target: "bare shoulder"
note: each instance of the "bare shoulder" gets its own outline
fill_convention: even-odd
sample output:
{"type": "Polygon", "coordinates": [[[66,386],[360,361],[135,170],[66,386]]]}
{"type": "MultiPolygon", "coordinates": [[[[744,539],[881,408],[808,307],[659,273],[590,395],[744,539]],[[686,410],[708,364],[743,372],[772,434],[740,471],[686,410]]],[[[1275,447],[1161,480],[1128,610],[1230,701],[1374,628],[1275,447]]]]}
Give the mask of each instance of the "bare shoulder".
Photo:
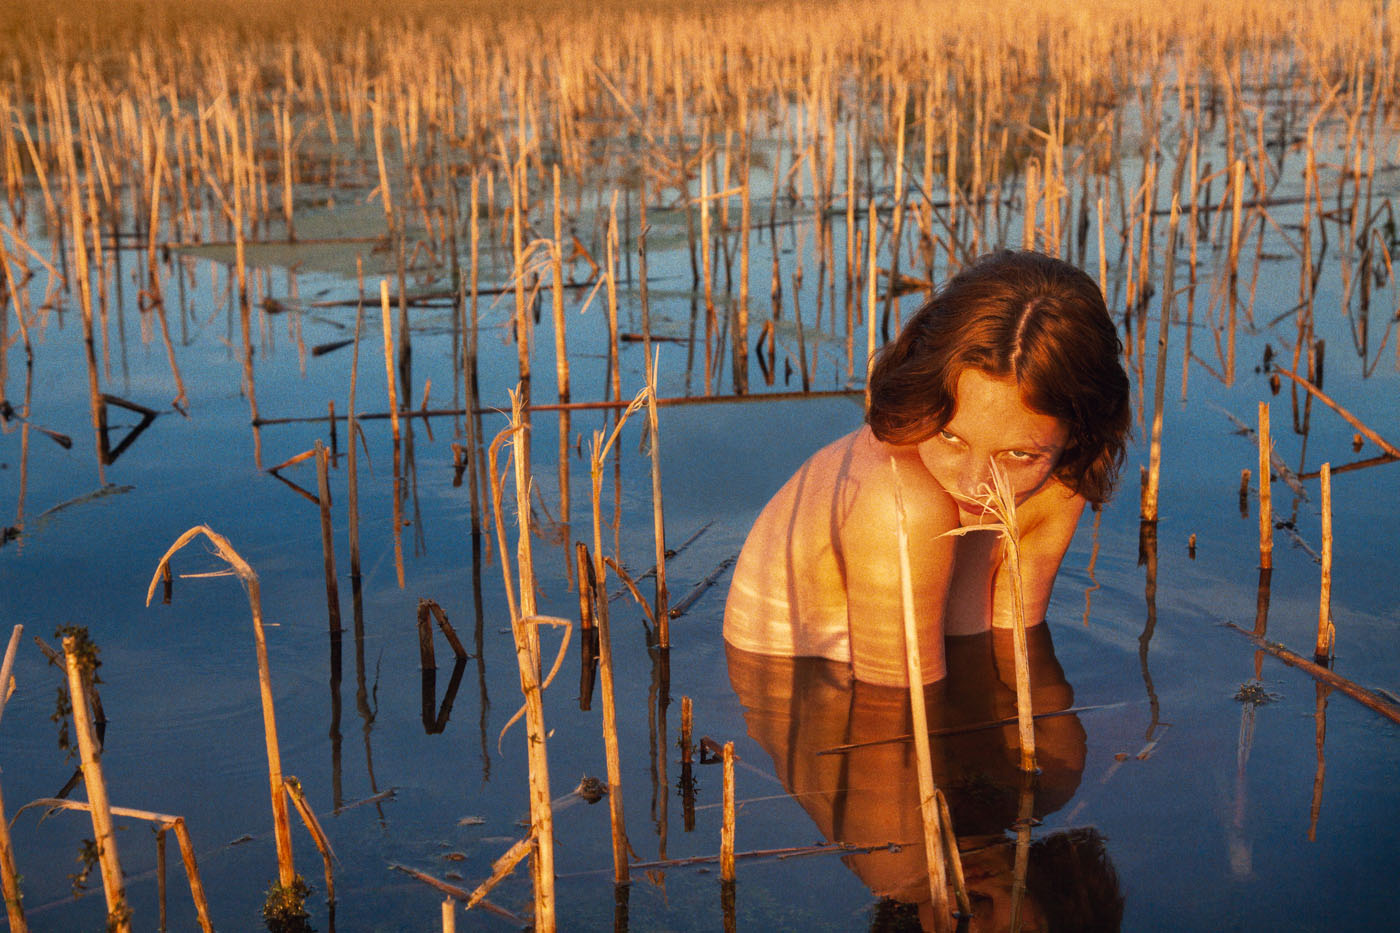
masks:
{"type": "Polygon", "coordinates": [[[1052,480],[1019,507],[1017,517],[1023,548],[1037,553],[1052,554],[1057,562],[1073,537],[1086,504],[1084,497],[1074,492],[1057,480],[1052,480]]]}
{"type": "Polygon", "coordinates": [[[956,503],[926,469],[914,447],[889,444],[879,441],[866,426],[845,439],[842,499],[846,507],[843,523],[851,535],[876,537],[885,544],[891,541],[897,519],[896,502],[902,503],[906,523],[910,529],[945,531],[957,526],[956,503]]]}

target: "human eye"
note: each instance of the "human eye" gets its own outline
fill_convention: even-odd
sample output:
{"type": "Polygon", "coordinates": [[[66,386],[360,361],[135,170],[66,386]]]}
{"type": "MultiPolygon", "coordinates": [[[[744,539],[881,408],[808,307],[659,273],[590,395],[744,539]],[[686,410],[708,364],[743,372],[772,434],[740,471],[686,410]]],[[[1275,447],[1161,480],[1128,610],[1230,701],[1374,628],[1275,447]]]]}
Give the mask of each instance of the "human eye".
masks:
{"type": "Polygon", "coordinates": [[[1039,459],[1041,455],[1036,452],[1018,449],[1011,449],[1006,452],[1006,456],[1014,462],[1023,463],[1031,463],[1039,459]]]}
{"type": "Polygon", "coordinates": [[[948,442],[957,442],[957,437],[946,429],[940,429],[937,436],[942,440],[948,442]]]}

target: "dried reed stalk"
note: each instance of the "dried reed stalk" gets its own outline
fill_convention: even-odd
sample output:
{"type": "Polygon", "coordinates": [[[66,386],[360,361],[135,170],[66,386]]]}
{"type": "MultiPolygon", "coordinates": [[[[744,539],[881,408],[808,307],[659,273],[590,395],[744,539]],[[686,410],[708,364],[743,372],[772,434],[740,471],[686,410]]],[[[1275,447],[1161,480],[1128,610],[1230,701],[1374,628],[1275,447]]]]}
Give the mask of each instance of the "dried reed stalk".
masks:
{"type": "Polygon", "coordinates": [[[1009,571],[1013,608],[1013,645],[1016,682],[1018,728],[1021,750],[1020,770],[1030,774],[1036,770],[1033,714],[1031,701],[1025,611],[1020,560],[1020,533],[1017,521],[1015,498],[1009,479],[999,465],[991,461],[992,485],[980,488],[976,501],[991,512],[997,522],[951,529],[944,535],[959,536],[978,531],[995,532],[1002,538],[1005,569],[1009,571]]]}
{"type": "MultiPolygon", "coordinates": [[[[0,887],[3,891],[10,929],[14,933],[27,933],[28,929],[22,905],[22,897],[9,828],[9,820],[4,807],[3,794],[0,792],[0,887]]],[[[0,670],[0,718],[11,692],[12,669],[23,627],[17,624],[13,629],[0,670]]]]}
{"type": "Polygon", "coordinates": [[[327,837],[314,812],[310,807],[300,782],[295,776],[287,775],[284,779],[284,786],[288,795],[311,835],[323,859],[323,863],[327,903],[333,906],[336,901],[333,874],[333,863],[335,857],[327,837]]]}
{"type": "Polygon", "coordinates": [[[528,408],[532,398],[531,383],[531,355],[533,335],[533,317],[526,301],[525,282],[527,273],[523,239],[523,227],[527,210],[528,184],[527,174],[528,170],[523,156],[514,168],[511,181],[511,237],[513,262],[512,275],[514,286],[515,308],[514,333],[516,342],[519,385],[517,391],[523,398],[526,412],[523,416],[523,430],[512,442],[518,453],[516,461],[530,464],[530,438],[528,408]]]}
{"type": "MultiPolygon", "coordinates": [[[[551,251],[552,302],[558,395],[560,402],[570,401],[570,378],[565,323],[563,289],[563,257],[562,224],[560,197],[560,168],[555,164],[552,174],[554,202],[553,219],[554,238],[551,251]]],[[[563,510],[566,516],[568,509],[563,510]]]]}
{"type": "Polygon", "coordinates": [[[611,645],[609,600],[602,579],[598,577],[596,594],[599,662],[599,685],[602,701],[604,741],[609,798],[610,822],[615,884],[626,884],[630,882],[629,854],[630,844],[627,837],[623,801],[619,737],[618,732],[611,645]]]}
{"type": "Polygon", "coordinates": [[[1227,353],[1225,363],[1225,381],[1227,386],[1233,385],[1235,369],[1237,287],[1238,280],[1243,186],[1245,165],[1243,161],[1237,159],[1233,164],[1231,187],[1232,194],[1231,230],[1227,262],[1228,288],[1227,353]]]}
{"type": "Polygon", "coordinates": [[[712,281],[712,256],[708,154],[702,150],[699,170],[701,185],[700,199],[701,227],[700,240],[705,318],[705,341],[704,390],[706,397],[712,393],[713,385],[712,347],[715,338],[716,320],[712,281]]]}
{"type": "Polygon", "coordinates": [[[876,344],[875,329],[875,312],[877,297],[877,263],[878,219],[875,201],[872,197],[868,207],[868,242],[866,312],[867,342],[866,378],[865,401],[868,410],[870,401],[870,375],[873,370],[876,344]]]}
{"type": "Polygon", "coordinates": [[[4,709],[13,690],[13,667],[18,646],[23,630],[23,625],[17,624],[13,628],[4,657],[3,664],[0,664],[0,718],[2,718],[4,709]]]}
{"type": "Polygon", "coordinates": [[[518,609],[512,604],[511,620],[526,721],[530,808],[534,856],[532,862],[534,879],[535,923],[538,929],[552,931],[555,927],[553,824],[540,673],[538,635],[529,618],[534,616],[535,597],[530,548],[530,481],[519,438],[528,430],[522,415],[522,392],[512,392],[512,423],[493,443],[491,450],[491,475],[498,541],[502,554],[502,568],[508,587],[510,571],[500,507],[499,480],[495,465],[495,453],[501,441],[508,437],[514,438],[512,445],[518,527],[517,562],[520,579],[520,600],[518,609]]]}
{"type": "Polygon", "coordinates": [[[330,509],[330,494],[328,476],[328,450],[319,438],[315,442],[314,452],[316,460],[320,522],[326,592],[328,605],[329,633],[334,635],[342,631],[335,563],[333,537],[330,509]]]}
{"type": "Polygon", "coordinates": [[[1314,658],[1320,664],[1325,664],[1331,658],[1335,644],[1335,631],[1331,610],[1333,541],[1330,463],[1323,463],[1320,469],[1321,551],[1320,587],[1318,625],[1314,658]]]}
{"type": "Polygon", "coordinates": [[[694,748],[692,740],[693,722],[693,704],[690,696],[682,696],[681,711],[681,732],[678,742],[681,752],[681,762],[692,762],[694,748]]]}
{"type": "Polygon", "coordinates": [[[1363,436],[1374,444],[1390,457],[1400,459],[1400,450],[1364,424],[1355,416],[1336,402],[1310,381],[1299,376],[1295,372],[1280,368],[1276,368],[1272,371],[1280,373],[1308,391],[1314,397],[1330,408],[1345,420],[1363,436]]]}
{"type": "Polygon", "coordinates": [[[1163,418],[1168,338],[1174,305],[1173,281],[1176,233],[1180,215],[1179,197],[1175,192],[1172,197],[1168,241],[1164,266],[1164,294],[1160,315],[1160,324],[1156,350],[1156,359],[1148,477],[1140,515],[1143,521],[1156,522],[1158,516],[1163,418]]]}
{"type": "Polygon", "coordinates": [[[1396,723],[1400,723],[1400,707],[1388,700],[1323,666],[1296,653],[1279,643],[1270,641],[1256,635],[1228,620],[1225,625],[1250,639],[1256,648],[1272,655],[1290,666],[1297,668],[1322,683],[1332,686],[1363,705],[1396,723]]]}
{"type": "Polygon", "coordinates": [[[356,444],[359,431],[356,410],[358,364],[363,318],[363,293],[362,258],[357,255],[357,277],[360,281],[357,293],[362,299],[357,303],[348,395],[347,430],[349,445],[347,464],[347,525],[350,571],[352,586],[352,601],[357,608],[361,597],[361,572],[359,534],[358,484],[358,456],[356,444]]]}
{"type": "Polygon", "coordinates": [[[607,331],[608,339],[608,374],[612,401],[621,401],[621,386],[620,367],[618,357],[618,304],[616,284],[617,278],[616,256],[618,245],[618,231],[616,211],[617,194],[614,190],[611,202],[606,239],[606,246],[608,325],[607,331]]]}
{"type": "Polygon", "coordinates": [[[656,398],[656,372],[659,362],[659,352],[656,358],[649,360],[647,380],[647,405],[652,491],[654,544],[656,562],[653,618],[657,629],[658,646],[663,650],[670,648],[669,625],[669,597],[666,579],[666,541],[661,479],[659,427],[656,398]]]}
{"type": "Polygon", "coordinates": [[[735,830],[734,746],[731,740],[723,745],[722,758],[723,775],[722,784],[722,820],[720,858],[721,880],[729,885],[735,882],[735,830]]]}
{"type": "Polygon", "coordinates": [[[475,889],[465,903],[464,909],[469,910],[483,901],[488,893],[515,868],[522,859],[531,852],[534,846],[534,836],[527,836],[517,842],[493,863],[492,874],[475,889]]]}
{"type": "Polygon", "coordinates": [[[933,778],[927,714],[924,693],[924,678],[913,593],[912,573],[910,565],[907,522],[897,464],[892,458],[890,464],[894,488],[906,668],[919,790],[920,810],[927,869],[927,881],[932,902],[935,929],[941,931],[950,929],[952,925],[947,893],[947,871],[943,856],[941,816],[938,804],[938,790],[933,778]]]}
{"type": "Polygon", "coordinates": [[[1260,510],[1259,511],[1259,544],[1261,569],[1272,569],[1273,529],[1271,493],[1271,456],[1272,446],[1270,434],[1269,404],[1261,401],[1258,405],[1258,457],[1260,510]]]}
{"type": "Polygon", "coordinates": [[[892,312],[896,312],[896,293],[898,289],[901,247],[903,230],[904,186],[904,160],[906,125],[905,112],[907,103],[908,87],[902,80],[898,88],[894,113],[896,124],[895,172],[891,225],[889,273],[882,318],[882,330],[885,337],[889,338],[892,312]]]}
{"type": "MultiPolygon", "coordinates": [[[[393,450],[392,520],[396,578],[399,588],[403,589],[405,585],[402,538],[402,527],[403,481],[400,468],[401,449],[396,382],[393,364],[393,349],[394,341],[390,316],[387,279],[380,278],[380,295],[383,345],[386,371],[386,381],[392,433],[393,450]]],[[[403,287],[401,282],[400,287],[401,301],[403,287]]],[[[405,319],[401,312],[401,325],[405,319]]]]}
{"type": "Polygon", "coordinates": [[[64,636],[63,647],[74,729],[79,743],[84,785],[86,789],[106,900],[108,929],[130,933],[131,921],[117,849],[111,809],[100,761],[101,752],[88,702],[91,672],[77,652],[76,639],[72,636],[64,636]]]}
{"type": "Polygon", "coordinates": [[[629,857],[630,846],[626,834],[622,795],[622,782],[617,725],[610,629],[610,607],[606,586],[606,564],[603,558],[601,528],[601,496],[604,461],[627,419],[644,403],[645,387],[622,414],[605,442],[600,431],[594,433],[590,453],[591,493],[595,595],[594,602],[597,608],[599,667],[599,687],[602,698],[604,743],[607,763],[615,884],[626,884],[630,880],[629,857]]]}
{"type": "Polygon", "coordinates": [[[393,346],[394,342],[391,322],[387,279],[380,278],[380,292],[382,333],[387,381],[387,390],[393,439],[396,443],[400,438],[396,382],[393,367],[393,346]]]}
{"type": "MultiPolygon", "coordinates": [[[[110,815],[131,819],[137,819],[157,824],[161,833],[170,830],[174,830],[180,850],[199,924],[204,933],[212,933],[213,927],[209,914],[206,894],[198,868],[193,844],[184,817],[119,806],[110,806],[110,815]]],[[[42,798],[29,802],[23,809],[41,807],[51,810],[71,810],[92,812],[93,804],[89,801],[78,801],[62,798],[42,798]]],[[[162,909],[165,900],[161,897],[162,909]]],[[[163,882],[163,871],[160,876],[163,882]]]]}
{"type": "Polygon", "coordinates": [[[431,599],[420,598],[417,609],[417,628],[420,644],[420,659],[424,670],[436,669],[431,623],[430,619],[435,619],[439,627],[452,650],[457,661],[466,660],[469,656],[450,622],[445,612],[437,602],[431,599]]]}
{"type": "Polygon", "coordinates": [[[952,880],[959,911],[962,917],[972,917],[972,908],[966,885],[964,871],[948,804],[942,790],[938,789],[935,793],[939,811],[942,834],[943,851],[953,874],[952,880]]]}
{"type": "Polygon", "coordinates": [[[259,580],[256,573],[224,537],[206,526],[194,526],[180,536],[161,557],[148,587],[146,602],[147,607],[172,556],[201,533],[210,541],[219,557],[228,564],[243,583],[247,592],[254,629],[260,693],[262,709],[280,883],[283,888],[290,888],[296,880],[291,848],[290,823],[286,800],[283,794],[283,778],[276,726],[271,678],[261,611],[259,580]]]}
{"type": "MultiPolygon", "coordinates": [[[[740,395],[748,393],[749,278],[751,207],[749,176],[749,139],[746,132],[743,142],[743,160],[744,178],[741,192],[740,265],[739,297],[731,340],[733,352],[733,380],[735,393],[740,395]]],[[[742,105],[747,112],[747,100],[742,105]]]]}

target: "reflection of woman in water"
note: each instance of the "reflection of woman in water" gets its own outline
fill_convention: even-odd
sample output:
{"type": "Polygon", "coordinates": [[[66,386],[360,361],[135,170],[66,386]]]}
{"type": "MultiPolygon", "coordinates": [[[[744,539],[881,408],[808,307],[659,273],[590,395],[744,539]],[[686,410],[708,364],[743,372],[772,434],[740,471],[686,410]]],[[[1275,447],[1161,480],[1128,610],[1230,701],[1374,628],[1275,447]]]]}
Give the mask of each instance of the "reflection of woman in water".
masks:
{"type": "Polygon", "coordinates": [[[925,679],[935,681],[946,674],[944,638],[1009,626],[1012,601],[996,535],[942,536],[946,531],[990,520],[977,499],[995,464],[1009,477],[1017,504],[1026,623],[1032,625],[1043,619],[1054,578],[1086,502],[1099,503],[1110,493],[1129,423],[1127,379],[1118,361],[1120,344],[1097,285],[1080,270],[1042,254],[1001,252],[987,257],[953,277],[910,320],[896,340],[881,351],[871,375],[868,425],[816,452],[768,503],[757,520],[739,557],[725,612],[724,636],[732,646],[761,654],[846,661],[855,679],[871,684],[905,684],[900,576],[891,555],[896,537],[893,460],[905,502],[913,585],[925,679]]]}
{"type": "MultiPolygon", "coordinates": [[[[892,904],[914,905],[925,928],[932,928],[932,912],[922,831],[907,690],[852,682],[846,664],[817,658],[782,658],[739,650],[728,647],[730,680],[743,705],[748,733],[771,755],[777,775],[829,841],[883,849],[844,856],[845,862],[882,901],[877,927],[893,912],[892,904]]],[[[1047,625],[1027,632],[1039,773],[1033,777],[1020,773],[1011,633],[1000,630],[948,639],[948,677],[926,688],[934,778],[947,796],[973,906],[972,931],[1008,930],[1012,914],[1015,846],[1004,834],[1020,818],[1039,818],[1064,806],[1074,796],[1084,768],[1085,734],[1076,714],[1058,714],[1072,706],[1073,693],[1053,652],[1047,625]]],[[[1070,830],[1035,841],[1019,909],[1022,930],[1117,930],[1123,901],[1098,836],[1093,830],[1070,830]]]]}

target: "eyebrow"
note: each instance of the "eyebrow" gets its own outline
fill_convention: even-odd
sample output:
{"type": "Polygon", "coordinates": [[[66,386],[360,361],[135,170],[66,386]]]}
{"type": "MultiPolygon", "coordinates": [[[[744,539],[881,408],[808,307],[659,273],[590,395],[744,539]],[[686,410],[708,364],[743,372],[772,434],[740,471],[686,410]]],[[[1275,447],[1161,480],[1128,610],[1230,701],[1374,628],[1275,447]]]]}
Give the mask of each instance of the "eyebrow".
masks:
{"type": "MultiPolygon", "coordinates": [[[[1056,450],[1056,445],[1043,443],[1033,440],[1026,443],[1009,443],[1002,445],[999,449],[1004,451],[1009,450],[1017,450],[1044,453],[1056,450]]],[[[962,440],[963,436],[951,427],[951,418],[949,422],[945,422],[935,433],[947,433],[962,440]]]]}

